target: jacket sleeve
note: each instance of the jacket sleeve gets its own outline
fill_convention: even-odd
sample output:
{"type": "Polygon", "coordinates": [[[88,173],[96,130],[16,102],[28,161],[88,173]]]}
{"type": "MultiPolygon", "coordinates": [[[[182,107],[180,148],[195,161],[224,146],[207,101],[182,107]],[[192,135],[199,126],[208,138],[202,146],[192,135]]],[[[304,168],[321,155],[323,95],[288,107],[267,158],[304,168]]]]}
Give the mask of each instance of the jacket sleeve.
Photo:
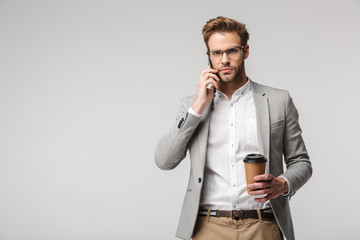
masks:
{"type": "Polygon", "coordinates": [[[188,113],[188,108],[191,107],[186,104],[186,99],[183,99],[178,113],[174,122],[171,127],[168,131],[159,141],[156,148],[155,153],[155,162],[157,166],[161,169],[165,170],[169,170],[174,168],[185,158],[188,147],[188,144],[199,123],[201,118],[188,113]]]}
{"type": "Polygon", "coordinates": [[[283,148],[284,158],[287,168],[286,172],[282,175],[290,182],[291,187],[289,195],[290,198],[308,181],[312,174],[312,168],[308,153],[307,151],[301,134],[302,132],[298,121],[299,117],[298,112],[288,92],[286,98],[286,118],[283,148]]]}

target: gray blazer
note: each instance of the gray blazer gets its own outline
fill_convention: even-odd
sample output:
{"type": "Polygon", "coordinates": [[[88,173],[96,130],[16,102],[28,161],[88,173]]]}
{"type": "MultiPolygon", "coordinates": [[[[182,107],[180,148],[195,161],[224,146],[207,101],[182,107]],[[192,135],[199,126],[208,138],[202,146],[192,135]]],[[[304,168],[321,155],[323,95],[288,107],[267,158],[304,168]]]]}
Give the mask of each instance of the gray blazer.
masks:
{"type": "MultiPolygon", "coordinates": [[[[279,227],[286,239],[291,240],[295,239],[291,215],[289,205],[289,200],[296,192],[299,188],[305,184],[312,174],[312,169],[308,154],[301,133],[301,129],[298,122],[298,113],[288,92],[251,82],[253,86],[253,94],[256,111],[258,127],[258,135],[260,151],[269,160],[266,169],[266,173],[270,173],[276,177],[282,175],[288,180],[291,187],[291,191],[287,197],[281,196],[274,199],[270,200],[271,205],[279,227]],[[286,166],[285,174],[283,171],[283,155],[286,166]]],[[[195,100],[195,96],[191,96],[183,99],[176,120],[170,130],[160,139],[155,152],[155,162],[160,169],[169,170],[175,168],[185,157],[188,149],[190,154],[191,168],[187,191],[185,197],[177,230],[176,236],[182,239],[191,239],[197,217],[204,174],[209,123],[209,115],[212,105],[207,106],[201,119],[187,112],[189,108],[195,100]]]]}

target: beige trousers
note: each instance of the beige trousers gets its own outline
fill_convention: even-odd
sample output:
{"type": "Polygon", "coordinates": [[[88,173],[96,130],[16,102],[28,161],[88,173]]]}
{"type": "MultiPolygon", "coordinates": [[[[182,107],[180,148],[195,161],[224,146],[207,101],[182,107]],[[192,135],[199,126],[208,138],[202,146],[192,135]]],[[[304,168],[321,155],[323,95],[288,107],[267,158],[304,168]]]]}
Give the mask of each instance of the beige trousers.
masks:
{"type": "Polygon", "coordinates": [[[198,216],[192,239],[195,240],[283,240],[282,235],[280,230],[275,219],[273,220],[245,219],[243,220],[235,220],[231,218],[223,217],[216,217],[198,216]]]}

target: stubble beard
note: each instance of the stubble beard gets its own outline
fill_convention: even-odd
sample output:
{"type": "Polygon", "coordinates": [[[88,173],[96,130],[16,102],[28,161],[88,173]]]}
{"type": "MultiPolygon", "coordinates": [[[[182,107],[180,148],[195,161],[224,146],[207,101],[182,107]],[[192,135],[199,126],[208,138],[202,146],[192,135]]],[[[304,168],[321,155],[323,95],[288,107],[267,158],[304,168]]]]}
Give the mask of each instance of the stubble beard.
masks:
{"type": "MultiPolygon", "coordinates": [[[[235,72],[233,76],[228,76],[230,75],[221,76],[219,73],[220,83],[220,84],[225,85],[228,83],[233,82],[241,81],[244,70],[244,59],[239,66],[235,67],[234,68],[234,72],[235,72]]],[[[232,67],[231,65],[230,67],[232,67]]]]}

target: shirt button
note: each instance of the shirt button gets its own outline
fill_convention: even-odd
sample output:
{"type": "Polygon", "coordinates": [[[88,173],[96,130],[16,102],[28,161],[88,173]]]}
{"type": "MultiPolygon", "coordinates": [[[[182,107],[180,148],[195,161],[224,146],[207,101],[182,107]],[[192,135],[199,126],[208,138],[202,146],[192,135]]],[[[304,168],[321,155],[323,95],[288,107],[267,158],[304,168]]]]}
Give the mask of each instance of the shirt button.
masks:
{"type": "Polygon", "coordinates": [[[234,188],[236,185],[233,185],[234,188]]]}
{"type": "Polygon", "coordinates": [[[231,166],[234,167],[234,165],[231,166]]]}
{"type": "Polygon", "coordinates": [[[198,182],[201,183],[202,179],[200,178],[198,178],[198,182]]]}
{"type": "Polygon", "coordinates": [[[233,126],[233,124],[230,125],[233,126]]]}

